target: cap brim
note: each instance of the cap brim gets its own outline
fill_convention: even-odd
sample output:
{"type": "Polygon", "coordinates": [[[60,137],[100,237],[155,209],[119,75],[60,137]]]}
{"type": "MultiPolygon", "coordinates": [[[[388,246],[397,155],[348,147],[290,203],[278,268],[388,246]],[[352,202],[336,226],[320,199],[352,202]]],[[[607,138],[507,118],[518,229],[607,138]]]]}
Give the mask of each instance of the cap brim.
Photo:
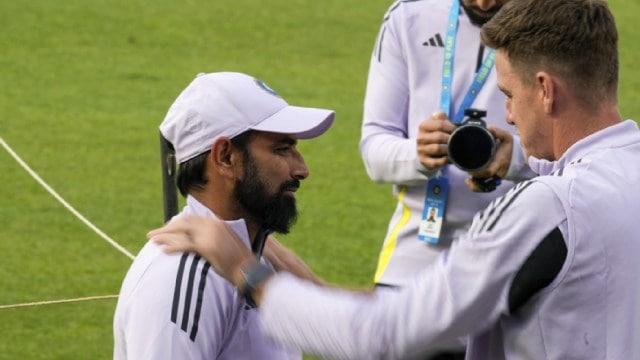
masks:
{"type": "Polygon", "coordinates": [[[307,139],[316,137],[321,135],[329,129],[335,117],[335,112],[331,110],[292,106],[287,106],[251,128],[252,130],[288,134],[295,134],[298,139],[307,139]]]}

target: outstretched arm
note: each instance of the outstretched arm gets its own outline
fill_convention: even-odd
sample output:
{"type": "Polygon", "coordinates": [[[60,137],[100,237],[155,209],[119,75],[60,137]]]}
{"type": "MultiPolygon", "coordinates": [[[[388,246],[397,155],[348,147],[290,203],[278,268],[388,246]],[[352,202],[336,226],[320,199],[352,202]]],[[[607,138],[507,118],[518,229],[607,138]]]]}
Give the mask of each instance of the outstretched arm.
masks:
{"type": "Polygon", "coordinates": [[[304,261],[291,250],[282,245],[275,237],[270,236],[267,241],[263,251],[263,255],[274,267],[278,271],[286,271],[294,275],[299,278],[307,280],[319,285],[325,285],[324,281],[313,272],[304,262],[304,261]]]}

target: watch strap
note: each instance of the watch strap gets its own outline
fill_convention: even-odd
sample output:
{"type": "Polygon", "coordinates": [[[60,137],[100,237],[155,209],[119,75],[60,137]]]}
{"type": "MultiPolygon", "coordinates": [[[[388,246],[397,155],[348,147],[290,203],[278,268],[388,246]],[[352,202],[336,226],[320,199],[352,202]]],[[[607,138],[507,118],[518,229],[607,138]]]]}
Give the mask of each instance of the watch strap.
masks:
{"type": "Polygon", "coordinates": [[[255,308],[256,305],[252,296],[257,287],[276,272],[269,266],[260,262],[256,262],[241,270],[244,282],[240,289],[240,293],[251,307],[255,308]]]}

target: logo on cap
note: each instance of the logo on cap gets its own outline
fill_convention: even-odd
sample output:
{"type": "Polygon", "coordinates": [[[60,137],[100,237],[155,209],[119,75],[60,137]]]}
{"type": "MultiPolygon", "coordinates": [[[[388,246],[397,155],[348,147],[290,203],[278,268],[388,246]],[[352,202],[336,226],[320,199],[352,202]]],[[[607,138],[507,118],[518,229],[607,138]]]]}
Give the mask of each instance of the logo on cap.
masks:
{"type": "Polygon", "coordinates": [[[269,87],[262,81],[258,79],[254,79],[256,84],[261,88],[271,94],[277,97],[280,97],[278,93],[274,90],[269,87]]]}

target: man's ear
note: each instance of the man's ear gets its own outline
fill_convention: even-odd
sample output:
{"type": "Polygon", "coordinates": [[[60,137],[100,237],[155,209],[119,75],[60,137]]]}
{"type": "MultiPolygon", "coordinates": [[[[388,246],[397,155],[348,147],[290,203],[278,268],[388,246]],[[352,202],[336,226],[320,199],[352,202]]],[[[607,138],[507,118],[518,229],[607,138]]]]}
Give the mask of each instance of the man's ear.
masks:
{"type": "Polygon", "coordinates": [[[544,110],[548,115],[553,112],[557,94],[556,89],[557,84],[555,82],[553,77],[548,73],[541,71],[536,74],[536,80],[538,87],[539,85],[541,99],[543,104],[544,110]]]}
{"type": "Polygon", "coordinates": [[[226,137],[220,137],[212,144],[211,149],[210,156],[214,169],[223,176],[234,178],[237,159],[236,149],[233,147],[230,139],[226,137]]]}

